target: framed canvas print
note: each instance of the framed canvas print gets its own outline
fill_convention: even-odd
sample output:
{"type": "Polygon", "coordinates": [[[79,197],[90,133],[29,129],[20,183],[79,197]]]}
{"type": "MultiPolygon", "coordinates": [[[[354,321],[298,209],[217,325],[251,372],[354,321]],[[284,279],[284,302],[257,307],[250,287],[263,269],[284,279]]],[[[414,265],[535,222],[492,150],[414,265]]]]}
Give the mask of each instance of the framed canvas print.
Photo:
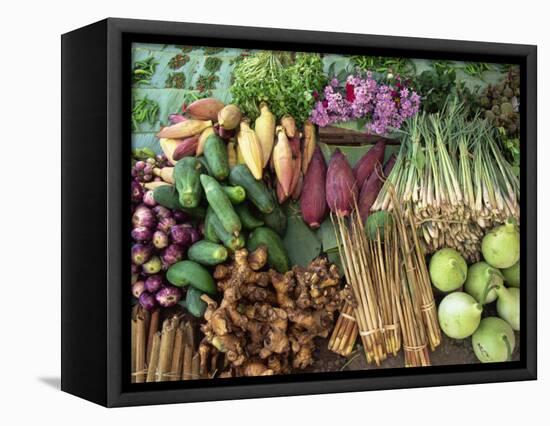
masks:
{"type": "Polygon", "coordinates": [[[107,406],[119,406],[536,379],[536,46],[115,19],[108,19],[62,36],[62,390],[107,406]]]}

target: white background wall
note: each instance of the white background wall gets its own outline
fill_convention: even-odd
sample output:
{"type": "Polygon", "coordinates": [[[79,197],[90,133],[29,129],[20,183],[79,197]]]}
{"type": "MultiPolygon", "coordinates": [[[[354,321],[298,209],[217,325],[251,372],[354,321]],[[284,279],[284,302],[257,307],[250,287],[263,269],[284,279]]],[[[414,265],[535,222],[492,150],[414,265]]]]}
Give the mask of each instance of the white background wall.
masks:
{"type": "Polygon", "coordinates": [[[548,321],[550,309],[545,309],[550,293],[547,289],[550,274],[544,266],[549,255],[544,243],[550,235],[547,223],[550,176],[545,160],[550,153],[547,125],[550,109],[548,105],[549,41],[548,13],[542,1],[507,1],[489,2],[462,0],[452,2],[432,1],[341,1],[337,2],[261,1],[254,2],[209,0],[200,2],[154,0],[69,2],[8,0],[0,3],[0,107],[1,111],[0,152],[0,215],[2,219],[0,229],[0,390],[0,422],[9,425],[36,422],[65,425],[162,424],[191,423],[195,425],[218,422],[224,425],[258,422],[262,424],[361,425],[423,424],[427,425],[524,424],[530,420],[542,425],[547,422],[549,381],[548,351],[549,343],[548,321]],[[539,48],[539,189],[539,243],[539,382],[531,382],[239,401],[107,410],[59,391],[60,319],[60,34],[109,16],[303,29],[538,44],[539,48]]]}

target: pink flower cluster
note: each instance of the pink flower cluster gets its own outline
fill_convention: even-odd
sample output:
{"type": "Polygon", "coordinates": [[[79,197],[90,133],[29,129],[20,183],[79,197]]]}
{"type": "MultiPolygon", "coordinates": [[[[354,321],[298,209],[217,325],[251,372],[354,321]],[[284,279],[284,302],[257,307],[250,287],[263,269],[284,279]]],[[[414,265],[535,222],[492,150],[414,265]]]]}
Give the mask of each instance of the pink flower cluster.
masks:
{"type": "Polygon", "coordinates": [[[311,114],[310,120],[321,127],[336,123],[366,118],[369,122],[366,126],[368,132],[381,135],[387,134],[391,129],[399,129],[404,120],[416,114],[420,106],[420,97],[415,91],[408,89],[401,80],[397,78],[393,84],[381,84],[374,79],[371,72],[367,72],[365,76],[359,75],[349,75],[343,85],[335,77],[324,89],[324,97],[318,100],[311,114]]]}

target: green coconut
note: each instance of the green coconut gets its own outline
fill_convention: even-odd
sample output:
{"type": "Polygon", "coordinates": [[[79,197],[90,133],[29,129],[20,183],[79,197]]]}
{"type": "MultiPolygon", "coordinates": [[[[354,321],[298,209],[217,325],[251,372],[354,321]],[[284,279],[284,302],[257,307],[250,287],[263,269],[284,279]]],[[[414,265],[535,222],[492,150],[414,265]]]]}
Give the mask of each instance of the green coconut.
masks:
{"type": "Polygon", "coordinates": [[[504,280],[509,286],[516,287],[520,287],[520,264],[518,260],[515,264],[508,268],[501,269],[501,272],[504,278],[504,280]]]}
{"type": "Polygon", "coordinates": [[[444,297],[438,308],[438,318],[442,331],[449,337],[456,339],[463,339],[472,335],[478,327],[481,319],[482,307],[473,297],[463,292],[453,292],[444,297]]]}
{"type": "Polygon", "coordinates": [[[520,290],[517,288],[507,288],[502,286],[496,289],[498,296],[496,307],[497,309],[498,316],[507,322],[511,326],[513,330],[520,331],[520,290]]]}
{"type": "Polygon", "coordinates": [[[472,345],[474,353],[480,362],[485,363],[510,361],[515,345],[515,337],[514,332],[508,323],[500,318],[496,317],[488,317],[481,320],[479,327],[472,336],[472,345]]]}
{"type": "Polygon", "coordinates": [[[483,256],[486,262],[492,266],[499,269],[509,268],[518,262],[520,254],[520,237],[518,229],[513,221],[509,221],[503,225],[495,227],[484,236],[481,247],[483,256]]]}
{"type": "Polygon", "coordinates": [[[459,252],[450,248],[443,248],[435,253],[430,259],[429,268],[429,272],[432,283],[435,287],[444,292],[448,292],[456,290],[462,286],[466,280],[468,268],[466,262],[459,252]]]}
{"type": "Polygon", "coordinates": [[[474,264],[468,268],[467,277],[464,287],[465,291],[476,299],[479,303],[484,304],[493,302],[497,298],[496,287],[503,285],[503,280],[499,270],[482,261],[474,264]]]}

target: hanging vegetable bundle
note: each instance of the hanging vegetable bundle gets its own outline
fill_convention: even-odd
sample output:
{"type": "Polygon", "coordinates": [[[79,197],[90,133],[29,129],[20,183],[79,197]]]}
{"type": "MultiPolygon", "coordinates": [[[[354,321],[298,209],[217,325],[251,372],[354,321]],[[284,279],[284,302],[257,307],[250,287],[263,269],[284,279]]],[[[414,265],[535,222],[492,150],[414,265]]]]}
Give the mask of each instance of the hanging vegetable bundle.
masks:
{"type": "Polygon", "coordinates": [[[418,115],[408,121],[405,127],[402,147],[395,165],[371,210],[389,210],[393,208],[389,188],[394,187],[400,204],[412,203],[415,217],[425,242],[427,252],[431,253],[442,247],[454,248],[470,261],[479,261],[481,240],[488,229],[505,222],[510,216],[519,220],[519,180],[499,149],[496,133],[487,121],[479,118],[467,121],[464,110],[461,105],[453,103],[447,105],[442,113],[418,115]]]}

